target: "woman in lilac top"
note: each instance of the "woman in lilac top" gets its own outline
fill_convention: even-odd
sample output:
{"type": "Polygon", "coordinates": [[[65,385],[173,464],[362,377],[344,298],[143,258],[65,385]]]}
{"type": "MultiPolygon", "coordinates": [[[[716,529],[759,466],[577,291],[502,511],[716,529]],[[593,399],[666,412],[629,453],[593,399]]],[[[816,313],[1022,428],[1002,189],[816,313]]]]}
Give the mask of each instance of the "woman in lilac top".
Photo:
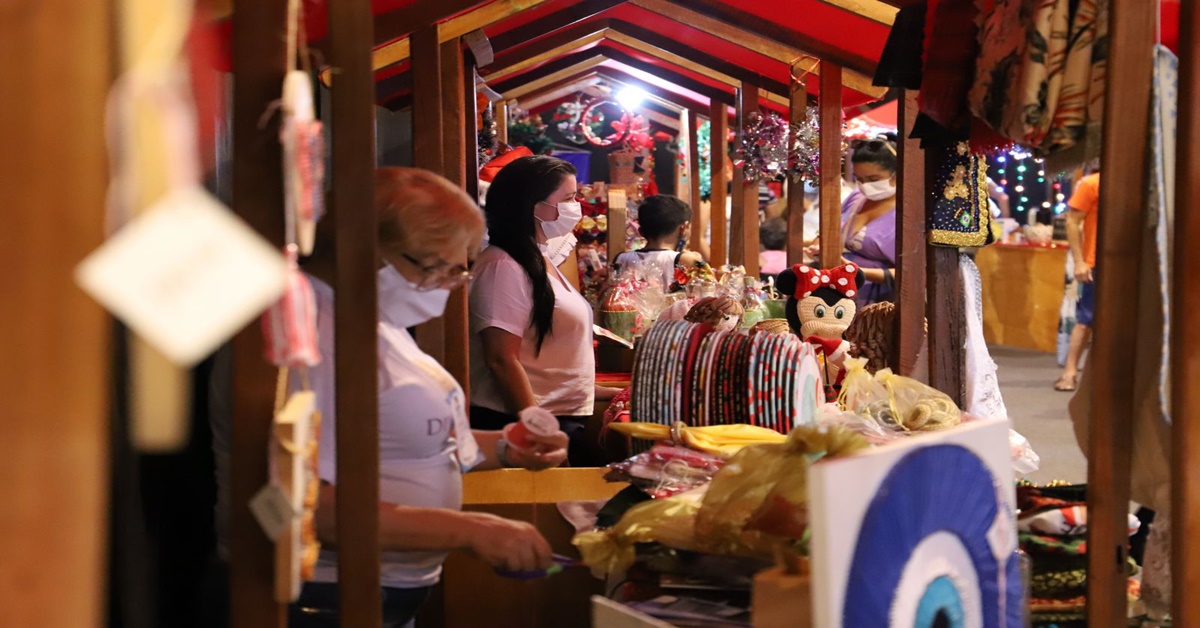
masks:
{"type": "Polygon", "coordinates": [[[875,140],[854,142],[851,161],[858,188],[843,203],[841,236],[844,246],[843,261],[855,263],[863,270],[867,282],[854,298],[860,309],[866,305],[895,299],[894,273],[896,253],[896,227],[895,212],[897,155],[891,138],[880,138],[875,140]]]}

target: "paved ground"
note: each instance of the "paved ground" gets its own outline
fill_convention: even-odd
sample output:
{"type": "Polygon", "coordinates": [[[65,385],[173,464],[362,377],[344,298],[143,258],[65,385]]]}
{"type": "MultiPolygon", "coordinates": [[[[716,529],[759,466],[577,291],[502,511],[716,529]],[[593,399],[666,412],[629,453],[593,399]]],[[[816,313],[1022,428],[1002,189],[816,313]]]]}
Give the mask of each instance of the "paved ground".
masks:
{"type": "Polygon", "coordinates": [[[1001,347],[991,347],[992,356],[997,364],[1002,393],[1015,429],[1028,438],[1041,458],[1041,469],[1027,478],[1040,484],[1058,479],[1077,483],[1086,481],[1086,460],[1078,448],[1066,406],[1072,394],[1053,391],[1053,385],[1060,372],[1053,354],[1001,347]]]}

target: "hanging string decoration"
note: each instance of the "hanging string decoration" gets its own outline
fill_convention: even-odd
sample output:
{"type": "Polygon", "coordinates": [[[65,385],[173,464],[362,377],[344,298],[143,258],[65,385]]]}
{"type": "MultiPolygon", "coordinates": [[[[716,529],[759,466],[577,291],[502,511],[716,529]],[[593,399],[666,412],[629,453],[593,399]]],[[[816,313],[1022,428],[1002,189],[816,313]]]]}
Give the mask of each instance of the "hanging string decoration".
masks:
{"type": "Polygon", "coordinates": [[[788,123],[780,116],[771,111],[766,114],[756,111],[750,114],[748,123],[743,133],[741,144],[737,152],[741,159],[746,181],[773,180],[785,172],[788,165],[788,140],[789,130],[788,123]]]}
{"type": "Polygon", "coordinates": [[[624,145],[633,150],[644,152],[652,151],[655,145],[655,141],[649,132],[649,126],[643,116],[625,113],[621,119],[611,123],[615,133],[624,133],[624,145]]]}
{"type": "Polygon", "coordinates": [[[697,148],[696,152],[699,162],[700,195],[703,200],[711,199],[711,123],[706,121],[697,128],[697,148]]]}
{"type": "Polygon", "coordinates": [[[628,118],[628,112],[617,102],[610,100],[596,100],[585,106],[581,112],[581,124],[580,129],[585,140],[592,145],[600,147],[608,147],[620,144],[625,138],[627,129],[623,123],[619,128],[617,123],[628,118]],[[599,136],[603,131],[604,124],[608,119],[605,113],[605,109],[614,109],[622,114],[610,125],[613,129],[613,133],[603,137],[599,136]]]}
{"type": "Polygon", "coordinates": [[[794,180],[807,182],[814,185],[819,184],[820,164],[820,122],[818,109],[814,107],[808,107],[804,120],[791,126],[789,146],[789,172],[794,180]]]}

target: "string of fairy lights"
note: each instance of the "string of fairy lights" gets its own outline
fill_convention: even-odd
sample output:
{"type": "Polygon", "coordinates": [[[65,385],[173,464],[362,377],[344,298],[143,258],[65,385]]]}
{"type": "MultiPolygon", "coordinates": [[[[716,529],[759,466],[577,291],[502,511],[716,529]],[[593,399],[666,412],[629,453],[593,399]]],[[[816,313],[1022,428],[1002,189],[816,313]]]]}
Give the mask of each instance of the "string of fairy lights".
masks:
{"type": "Polygon", "coordinates": [[[1055,176],[1048,188],[1044,159],[1036,158],[1030,153],[1017,148],[996,157],[995,164],[997,177],[996,182],[1009,197],[1015,215],[1024,215],[1027,211],[1044,212],[1059,215],[1066,211],[1066,192],[1062,175],[1055,176]]]}

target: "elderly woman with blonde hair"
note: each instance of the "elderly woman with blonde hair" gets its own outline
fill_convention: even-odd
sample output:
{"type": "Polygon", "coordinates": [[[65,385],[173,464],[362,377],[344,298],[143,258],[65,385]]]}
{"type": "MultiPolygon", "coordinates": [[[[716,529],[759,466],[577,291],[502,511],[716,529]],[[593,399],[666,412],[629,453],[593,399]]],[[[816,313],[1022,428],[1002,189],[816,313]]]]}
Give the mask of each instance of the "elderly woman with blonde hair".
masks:
{"type": "MultiPolygon", "coordinates": [[[[469,427],[462,388],[440,364],[420,350],[407,329],[442,315],[450,290],[466,283],[484,231],[483,215],[474,202],[461,190],[435,174],[418,169],[386,168],[376,171],[375,208],[378,219],[378,310],[380,493],[379,517],[385,626],[405,626],[440,576],[448,551],[468,551],[501,570],[530,571],[548,567],[553,559],[548,543],[532,526],[487,514],[463,512],[461,472],[515,465],[535,470],[559,465],[565,458],[566,434],[531,435],[535,448],[521,451],[505,448],[499,432],[473,431],[469,427]]],[[[322,363],[309,374],[323,417],[318,469],[322,487],[317,515],[318,534],[329,549],[322,551],[315,576],[292,611],[291,626],[337,626],[335,492],[336,483],[336,423],[355,419],[334,414],[334,364],[332,259],[321,255],[305,263],[317,296],[322,363]]]]}

